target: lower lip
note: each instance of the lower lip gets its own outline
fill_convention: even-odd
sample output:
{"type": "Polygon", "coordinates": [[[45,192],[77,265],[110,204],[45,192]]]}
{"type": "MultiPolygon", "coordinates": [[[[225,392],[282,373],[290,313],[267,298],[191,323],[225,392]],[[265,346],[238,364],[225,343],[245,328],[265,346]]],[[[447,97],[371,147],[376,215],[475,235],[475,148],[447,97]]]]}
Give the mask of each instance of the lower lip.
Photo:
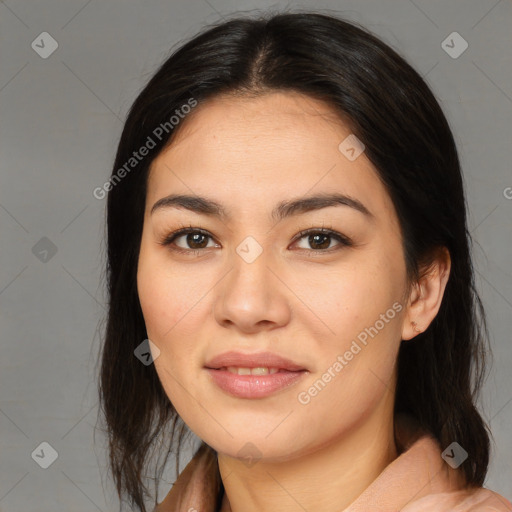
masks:
{"type": "Polygon", "coordinates": [[[289,387],[298,382],[308,372],[304,371],[281,371],[277,373],[264,375],[240,375],[224,370],[208,369],[207,370],[216,384],[224,391],[233,396],[241,398],[261,398],[266,397],[276,392],[289,387]]]}

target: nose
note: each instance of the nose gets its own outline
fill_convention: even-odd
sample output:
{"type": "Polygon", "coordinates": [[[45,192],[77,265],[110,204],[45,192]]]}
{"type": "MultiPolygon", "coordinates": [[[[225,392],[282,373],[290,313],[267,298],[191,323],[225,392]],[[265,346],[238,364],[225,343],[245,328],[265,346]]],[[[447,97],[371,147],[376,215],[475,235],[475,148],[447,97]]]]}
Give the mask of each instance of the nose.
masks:
{"type": "Polygon", "coordinates": [[[235,252],[230,260],[231,268],[227,275],[214,289],[216,294],[214,298],[213,313],[216,320],[221,326],[228,328],[234,328],[244,333],[255,333],[262,330],[271,330],[285,325],[290,321],[291,311],[289,302],[290,296],[287,288],[279,276],[279,272],[264,250],[253,262],[247,262],[235,252]]]}

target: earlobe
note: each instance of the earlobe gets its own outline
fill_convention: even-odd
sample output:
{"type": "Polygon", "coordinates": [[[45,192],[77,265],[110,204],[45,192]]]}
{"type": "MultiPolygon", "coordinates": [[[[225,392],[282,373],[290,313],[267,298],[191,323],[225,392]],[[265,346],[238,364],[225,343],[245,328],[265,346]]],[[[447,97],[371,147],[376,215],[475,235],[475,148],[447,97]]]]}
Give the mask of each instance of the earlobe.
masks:
{"type": "Polygon", "coordinates": [[[413,285],[406,314],[404,320],[402,331],[402,341],[409,340],[413,338],[422,331],[418,326],[417,320],[420,316],[420,312],[422,295],[421,282],[418,282],[413,285]]]}
{"type": "Polygon", "coordinates": [[[444,247],[437,250],[437,257],[423,270],[421,279],[415,285],[413,289],[405,317],[402,332],[402,340],[408,340],[413,338],[423,331],[424,333],[436,316],[440,308],[449,277],[451,265],[451,258],[448,250],[444,247]]]}

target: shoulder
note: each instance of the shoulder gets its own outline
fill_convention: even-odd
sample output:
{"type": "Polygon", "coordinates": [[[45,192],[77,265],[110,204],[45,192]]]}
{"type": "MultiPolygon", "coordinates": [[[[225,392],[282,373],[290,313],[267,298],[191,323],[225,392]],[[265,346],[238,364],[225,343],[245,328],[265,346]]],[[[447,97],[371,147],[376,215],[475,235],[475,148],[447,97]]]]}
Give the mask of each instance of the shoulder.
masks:
{"type": "Polygon", "coordinates": [[[401,512],[512,512],[512,504],[508,499],[489,489],[481,487],[427,495],[415,501],[410,503],[403,508],[401,512]]]}

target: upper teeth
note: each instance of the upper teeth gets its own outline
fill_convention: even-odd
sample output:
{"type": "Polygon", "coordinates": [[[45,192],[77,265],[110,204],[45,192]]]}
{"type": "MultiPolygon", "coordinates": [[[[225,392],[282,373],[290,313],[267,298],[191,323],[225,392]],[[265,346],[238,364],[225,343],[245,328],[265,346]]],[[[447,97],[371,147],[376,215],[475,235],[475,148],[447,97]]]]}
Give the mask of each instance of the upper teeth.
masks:
{"type": "Polygon", "coordinates": [[[238,367],[231,366],[226,368],[229,372],[238,374],[239,375],[260,375],[275,374],[280,370],[278,368],[258,367],[254,368],[250,368],[238,367]]]}

